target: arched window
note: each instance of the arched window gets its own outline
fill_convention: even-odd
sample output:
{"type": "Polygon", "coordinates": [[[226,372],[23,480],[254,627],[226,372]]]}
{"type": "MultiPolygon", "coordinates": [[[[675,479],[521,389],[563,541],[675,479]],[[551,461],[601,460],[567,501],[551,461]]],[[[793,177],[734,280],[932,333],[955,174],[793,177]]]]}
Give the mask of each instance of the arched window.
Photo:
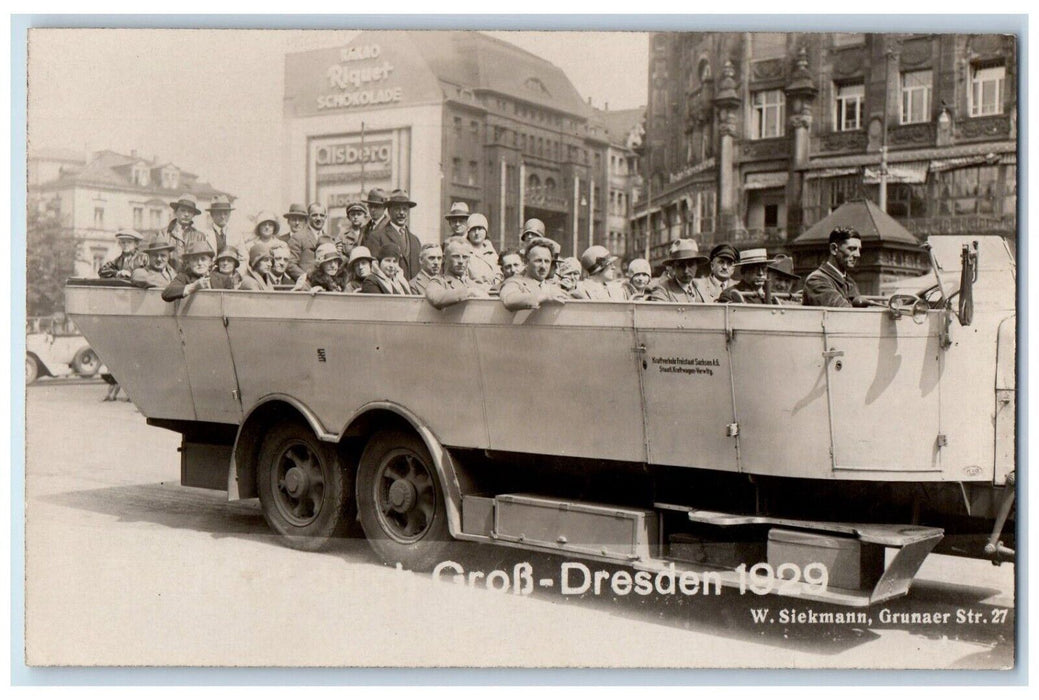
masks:
{"type": "Polygon", "coordinates": [[[545,187],[546,191],[550,194],[554,192],[556,188],[556,184],[555,180],[551,177],[547,177],[545,181],[545,187]]]}
{"type": "Polygon", "coordinates": [[[540,179],[537,174],[533,173],[528,177],[528,188],[532,190],[539,188],[541,184],[540,179]]]}

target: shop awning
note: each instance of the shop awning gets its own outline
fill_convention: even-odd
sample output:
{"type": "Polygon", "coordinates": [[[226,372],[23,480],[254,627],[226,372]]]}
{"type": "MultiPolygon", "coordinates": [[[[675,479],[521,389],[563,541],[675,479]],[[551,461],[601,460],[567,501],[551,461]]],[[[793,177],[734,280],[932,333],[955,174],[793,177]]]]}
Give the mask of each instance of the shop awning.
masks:
{"type": "Polygon", "coordinates": [[[806,179],[812,179],[838,177],[857,174],[861,171],[859,167],[843,167],[841,168],[833,168],[818,170],[814,170],[805,172],[806,179]]]}
{"type": "Polygon", "coordinates": [[[930,161],[930,170],[933,172],[939,172],[973,166],[987,164],[994,165],[1002,162],[1002,156],[994,153],[989,154],[936,160],[930,161]]]}
{"type": "Polygon", "coordinates": [[[785,170],[780,172],[751,173],[747,174],[744,186],[744,190],[753,190],[785,187],[787,183],[789,175],[785,170]]]}
{"type": "MultiPolygon", "coordinates": [[[[921,184],[925,183],[929,165],[927,161],[916,163],[900,163],[888,166],[887,183],[921,184]]],[[[863,184],[876,184],[880,182],[880,168],[868,167],[864,169],[863,178],[863,184]]]]}

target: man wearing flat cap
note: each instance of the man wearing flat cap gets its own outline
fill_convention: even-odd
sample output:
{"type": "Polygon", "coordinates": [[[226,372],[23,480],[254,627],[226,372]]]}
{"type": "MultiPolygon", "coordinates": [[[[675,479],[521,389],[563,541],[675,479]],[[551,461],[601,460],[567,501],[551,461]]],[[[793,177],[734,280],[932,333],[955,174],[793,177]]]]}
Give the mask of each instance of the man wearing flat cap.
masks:
{"type": "Polygon", "coordinates": [[[103,279],[117,279],[130,280],[133,270],[147,265],[147,256],[138,251],[138,247],[143,238],[141,234],[131,229],[121,229],[116,234],[116,238],[121,250],[120,255],[115,258],[104,263],[99,270],[99,277],[103,279]]]}
{"type": "Polygon", "coordinates": [[[412,279],[420,270],[418,257],[422,242],[409,230],[410,209],[418,205],[409,198],[407,191],[400,189],[395,189],[386,200],[389,213],[389,222],[387,226],[375,228],[365,239],[367,247],[372,250],[379,250],[387,244],[394,244],[400,249],[399,266],[406,280],[412,279]]]}
{"type": "Polygon", "coordinates": [[[691,239],[679,239],[671,248],[671,252],[665,263],[666,271],[663,277],[653,282],[646,290],[646,300],[682,303],[702,303],[706,301],[704,294],[694,283],[698,267],[708,261],[707,257],[700,254],[697,242],[691,239]]]}
{"type": "Polygon", "coordinates": [[[346,213],[349,226],[343,231],[337,234],[333,240],[340,254],[347,258],[354,247],[360,244],[368,217],[367,207],[361,202],[351,202],[346,209],[346,213]]]}
{"type": "Polygon", "coordinates": [[[739,253],[733,246],[727,243],[720,243],[712,248],[709,255],[710,272],[707,276],[699,280],[699,286],[707,301],[712,302],[718,300],[723,291],[735,284],[732,277],[736,263],[739,258],[739,253]]]}
{"type": "Polygon", "coordinates": [[[368,195],[363,201],[368,210],[369,220],[364,226],[363,233],[357,245],[363,245],[370,248],[370,235],[377,229],[384,228],[389,225],[389,217],[387,209],[387,193],[381,188],[374,188],[369,191],[368,195]]]}

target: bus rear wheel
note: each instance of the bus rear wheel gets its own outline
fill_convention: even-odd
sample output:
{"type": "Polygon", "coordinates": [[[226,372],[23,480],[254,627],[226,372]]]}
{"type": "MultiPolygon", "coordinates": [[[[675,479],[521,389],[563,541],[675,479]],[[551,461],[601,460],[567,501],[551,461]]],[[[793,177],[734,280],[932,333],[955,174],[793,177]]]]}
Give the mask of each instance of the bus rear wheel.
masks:
{"type": "Polygon", "coordinates": [[[399,563],[409,570],[425,571],[431,569],[442,560],[451,544],[443,493],[432,459],[424,443],[415,434],[399,431],[382,431],[373,436],[363,451],[358,467],[357,484],[357,504],[360,522],[367,538],[377,555],[387,564],[399,563]]]}
{"type": "Polygon", "coordinates": [[[298,423],[276,425],[263,440],[257,467],[257,479],[260,502],[264,516],[272,530],[282,536],[291,547],[311,551],[325,548],[332,540],[345,534],[352,518],[352,485],[349,472],[342,466],[336,446],[320,441],[309,428],[298,423]]]}

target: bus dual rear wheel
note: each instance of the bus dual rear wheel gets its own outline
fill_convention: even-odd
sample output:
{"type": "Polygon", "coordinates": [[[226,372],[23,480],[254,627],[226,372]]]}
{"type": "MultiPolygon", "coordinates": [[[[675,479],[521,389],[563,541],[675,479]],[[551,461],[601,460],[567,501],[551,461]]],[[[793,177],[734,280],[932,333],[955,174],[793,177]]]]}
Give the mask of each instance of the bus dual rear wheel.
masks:
{"type": "Polygon", "coordinates": [[[262,441],[257,471],[258,491],[263,514],[270,527],[294,548],[311,551],[322,549],[334,539],[345,535],[354,516],[352,497],[352,483],[348,470],[343,469],[336,446],[320,441],[307,426],[297,423],[286,423],[274,427],[262,441]]]}
{"type": "Polygon", "coordinates": [[[430,570],[443,559],[452,542],[448,528],[442,488],[430,455],[424,443],[414,434],[400,431],[383,431],[374,435],[365,447],[359,463],[357,477],[357,505],[360,522],[370,544],[378,556],[386,563],[392,565],[399,563],[406,569],[420,571],[430,570]]]}

